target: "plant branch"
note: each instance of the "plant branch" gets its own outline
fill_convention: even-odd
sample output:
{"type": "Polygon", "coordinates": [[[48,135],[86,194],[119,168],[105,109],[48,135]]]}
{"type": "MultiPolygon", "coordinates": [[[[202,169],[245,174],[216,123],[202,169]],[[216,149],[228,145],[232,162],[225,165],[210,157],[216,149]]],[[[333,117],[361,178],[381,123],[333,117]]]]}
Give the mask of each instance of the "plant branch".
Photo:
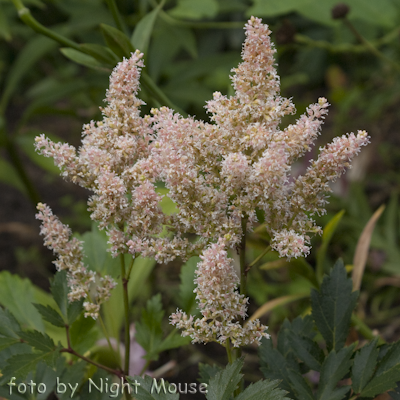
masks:
{"type": "Polygon", "coordinates": [[[128,287],[129,277],[126,273],[124,254],[120,254],[121,268],[121,274],[123,289],[124,312],[125,318],[125,351],[124,370],[125,374],[129,376],[130,347],[130,329],[129,310],[129,306],[128,287]]]}
{"type": "Polygon", "coordinates": [[[98,363],[78,353],[72,348],[70,338],[69,329],[69,325],[65,325],[66,330],[67,342],[68,347],[60,350],[61,353],[68,353],[73,355],[81,359],[86,362],[91,364],[95,366],[121,378],[125,376],[125,374],[118,370],[113,369],[98,363]]]}

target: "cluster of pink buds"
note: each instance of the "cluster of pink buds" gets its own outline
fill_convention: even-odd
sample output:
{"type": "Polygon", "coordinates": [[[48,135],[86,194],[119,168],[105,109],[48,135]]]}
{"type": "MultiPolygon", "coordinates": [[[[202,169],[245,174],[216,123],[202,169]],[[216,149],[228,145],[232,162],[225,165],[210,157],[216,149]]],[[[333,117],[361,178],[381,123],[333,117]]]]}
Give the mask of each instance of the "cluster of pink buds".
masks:
{"type": "Polygon", "coordinates": [[[217,244],[213,244],[200,256],[203,261],[198,264],[195,293],[203,318],[195,319],[180,310],[170,316],[171,324],[183,330],[182,335],[189,336],[193,339],[193,343],[200,342],[204,343],[214,341],[218,342],[224,346],[228,340],[235,348],[252,343],[259,343],[262,337],[270,338],[266,331],[267,327],[260,324],[260,320],[248,321],[244,326],[240,324],[240,319],[244,320],[246,316],[248,299],[236,291],[239,281],[234,269],[232,260],[227,257],[224,240],[220,239],[217,244]]]}
{"type": "Polygon", "coordinates": [[[40,234],[44,235],[44,244],[58,255],[58,259],[54,263],[58,271],[66,270],[70,290],[68,294],[69,301],[73,302],[81,299],[85,299],[83,305],[85,312],[85,317],[97,318],[99,314],[101,304],[109,299],[112,290],[117,283],[110,276],[106,276],[97,278],[94,271],[87,269],[83,262],[84,256],[82,246],[82,242],[75,238],[71,238],[71,232],[68,226],[62,224],[47,205],[40,203],[37,205],[38,213],[35,217],[42,221],[41,230],[40,234]]]}
{"type": "Polygon", "coordinates": [[[204,251],[203,261],[199,266],[196,291],[204,319],[195,320],[180,312],[173,315],[172,322],[197,341],[217,340],[222,343],[229,338],[235,346],[256,341],[265,334],[260,322],[242,325],[236,320],[245,315],[247,300],[236,293],[236,283],[225,249],[238,246],[246,230],[251,230],[257,222],[256,209],[263,210],[271,247],[286,259],[307,255],[310,250],[310,235],[321,232],[312,215],[325,213],[326,195],[330,190],[328,183],[341,175],[361,148],[370,142],[365,131],[340,137],[322,149],[317,160],[312,162],[304,175],[296,176],[291,175],[293,163],[310,149],[318,136],[327,113],[328,101],[323,98],[308,107],[304,115],[283,130],[279,127],[282,117],[296,112],[292,100],[279,96],[280,80],[275,67],[274,55],[275,51],[270,39],[270,29],[253,16],[245,26],[246,37],[242,53],[243,62],[231,72],[235,95],[229,97],[216,92],[206,106],[211,122],[199,121],[191,117],[185,118],[166,107],[151,110],[152,115],[140,116],[141,101],[137,97],[143,55],[138,52],[117,65],[111,76],[102,121],[85,124],[81,149],[77,150],[68,144],[55,143],[41,135],[36,140],[36,147],[40,153],[54,158],[64,177],[94,192],[89,201],[91,216],[108,235],[113,256],[130,252],[134,258],[138,253],[165,263],[179,256],[185,260],[204,251]],[[165,214],[160,205],[162,197],[158,189],[160,185],[168,190],[168,196],[175,206],[176,212],[165,214]],[[198,240],[189,240],[195,234],[198,240]]]}

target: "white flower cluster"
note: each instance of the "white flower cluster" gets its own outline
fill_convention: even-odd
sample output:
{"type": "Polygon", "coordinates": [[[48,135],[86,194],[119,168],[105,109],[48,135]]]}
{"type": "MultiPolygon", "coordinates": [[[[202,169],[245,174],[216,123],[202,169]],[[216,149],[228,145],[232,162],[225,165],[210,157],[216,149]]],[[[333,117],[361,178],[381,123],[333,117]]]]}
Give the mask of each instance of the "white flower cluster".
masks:
{"type": "MultiPolygon", "coordinates": [[[[339,177],[350,165],[352,158],[370,141],[367,133],[363,131],[338,138],[322,149],[317,160],[312,162],[303,176],[291,176],[291,165],[309,150],[319,134],[329,103],[323,98],[312,104],[296,122],[283,130],[278,127],[283,116],[296,112],[292,101],[279,95],[280,81],[275,68],[273,47],[268,26],[262,24],[260,19],[252,17],[245,26],[246,36],[242,53],[243,62],[233,72],[232,78],[235,95],[228,98],[217,91],[205,107],[210,114],[211,123],[183,117],[167,108],[153,109],[150,116],[141,117],[139,108],[144,103],[137,98],[142,54],[137,52],[116,66],[111,76],[102,121],[84,126],[82,147],[78,150],[66,144],[54,143],[42,135],[36,139],[37,151],[53,158],[65,177],[95,192],[89,202],[91,217],[107,230],[113,255],[130,252],[135,257],[138,253],[165,263],[179,256],[185,260],[193,255],[211,251],[209,246],[223,238],[225,248],[237,247],[243,235],[242,221],[247,221],[246,229],[250,231],[257,221],[256,209],[263,210],[272,248],[288,259],[309,254],[310,248],[310,235],[322,232],[311,217],[325,212],[326,195],[330,190],[328,183],[339,177]],[[160,204],[162,197],[156,190],[156,182],[163,182],[178,211],[169,215],[163,213],[160,204]],[[198,241],[187,240],[191,234],[197,235],[198,241]]],[[[209,290],[219,293],[217,303],[203,307],[202,311],[223,313],[212,319],[214,328],[209,327],[210,318],[194,321],[179,312],[172,320],[197,340],[201,340],[197,324],[202,324],[203,334],[224,342],[228,336],[236,344],[248,341],[244,330],[263,332],[261,326],[244,328],[234,319],[245,314],[245,302],[237,309],[239,299],[232,288],[237,286],[231,275],[226,286],[209,290]],[[236,336],[227,331],[239,331],[236,336]]],[[[208,297],[199,274],[197,295],[208,297]]],[[[212,270],[219,273],[230,271],[225,260],[223,270],[217,266],[212,270]]],[[[221,250],[221,258],[226,256],[219,243],[212,251],[221,250]]],[[[207,270],[203,261],[200,274],[207,274],[207,270]]],[[[209,285],[220,284],[208,276],[209,285]]]]}
{"type": "Polygon", "coordinates": [[[44,244],[58,255],[58,259],[54,263],[58,271],[66,270],[70,290],[68,294],[68,298],[70,302],[76,301],[83,298],[86,299],[83,304],[85,312],[85,317],[89,316],[95,319],[98,317],[101,304],[109,299],[112,290],[117,283],[110,276],[106,276],[96,279],[96,275],[94,271],[88,270],[83,263],[83,257],[82,242],[75,238],[70,239],[71,233],[69,227],[61,223],[59,219],[55,216],[47,205],[40,203],[37,205],[38,213],[35,217],[42,221],[41,230],[40,234],[44,235],[44,244]]]}
{"type": "Polygon", "coordinates": [[[201,257],[203,261],[198,264],[195,294],[203,318],[195,319],[180,310],[171,315],[171,324],[183,330],[182,335],[192,337],[193,343],[200,342],[205,343],[215,341],[225,346],[227,339],[235,348],[252,343],[259,343],[262,337],[270,338],[266,331],[267,327],[261,324],[259,320],[249,321],[243,326],[238,320],[246,317],[248,299],[238,293],[237,288],[239,281],[231,261],[227,256],[224,239],[220,239],[218,243],[212,245],[206,249],[201,257]]]}

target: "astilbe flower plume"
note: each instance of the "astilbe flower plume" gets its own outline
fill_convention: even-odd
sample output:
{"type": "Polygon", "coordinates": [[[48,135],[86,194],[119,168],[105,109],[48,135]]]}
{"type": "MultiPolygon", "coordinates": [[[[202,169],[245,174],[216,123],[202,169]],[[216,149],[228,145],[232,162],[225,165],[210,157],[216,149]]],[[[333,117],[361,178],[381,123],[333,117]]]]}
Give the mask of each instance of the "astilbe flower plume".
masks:
{"type": "Polygon", "coordinates": [[[84,256],[82,247],[83,243],[76,238],[71,238],[71,232],[68,226],[64,225],[52,212],[48,205],[40,203],[37,205],[38,213],[35,217],[42,221],[41,230],[40,234],[44,235],[44,242],[47,247],[52,250],[58,255],[58,259],[54,263],[58,271],[66,270],[68,282],[70,289],[68,296],[69,302],[85,299],[83,305],[85,312],[85,317],[89,316],[95,319],[98,317],[101,304],[109,299],[112,290],[116,284],[114,280],[109,276],[100,277],[97,280],[95,272],[90,270],[84,265],[83,260],[84,256]]]}
{"type": "Polygon", "coordinates": [[[92,219],[106,229],[114,256],[129,252],[135,257],[138,253],[164,263],[180,256],[184,260],[204,252],[197,279],[197,298],[205,300],[203,319],[196,321],[178,311],[172,321],[199,341],[211,336],[221,342],[232,338],[232,343],[246,343],[259,338],[260,327],[250,322],[242,328],[236,321],[245,314],[247,300],[234,293],[237,282],[231,274],[225,249],[237,247],[246,231],[251,230],[257,221],[256,209],[263,210],[271,246],[281,257],[289,258],[307,255],[310,250],[310,234],[321,233],[312,216],[325,213],[326,194],[330,192],[329,182],[338,178],[350,165],[351,160],[370,141],[364,130],[337,138],[321,150],[318,159],[312,162],[305,174],[297,177],[290,174],[293,163],[310,150],[320,132],[329,102],[324,98],[309,106],[304,114],[294,123],[282,130],[279,127],[282,117],[296,112],[291,100],[280,96],[280,80],[275,67],[274,52],[269,29],[260,19],[252,17],[245,26],[246,39],[242,51],[243,62],[232,71],[234,96],[228,97],[217,91],[205,107],[212,122],[198,121],[191,117],[185,118],[166,107],[151,110],[151,116],[140,117],[140,106],[144,103],[137,98],[142,54],[136,51],[129,60],[124,59],[112,72],[102,121],[84,125],[82,147],[78,150],[68,144],[54,143],[42,135],[36,139],[37,150],[46,156],[53,157],[63,176],[95,193],[88,201],[92,219]],[[157,187],[160,182],[168,189],[168,195],[178,210],[168,216],[159,206],[162,199],[157,187]],[[218,301],[211,305],[209,293],[214,293],[212,285],[220,285],[208,271],[214,271],[222,280],[223,274],[228,274],[224,286],[215,286],[218,301]],[[241,334],[229,334],[224,327],[229,326],[241,334]],[[198,241],[188,241],[190,233],[197,235],[198,241]],[[220,251],[221,261],[211,268],[220,251]],[[208,293],[202,282],[207,281],[211,291],[208,293]],[[243,302],[239,312],[233,305],[243,302]],[[230,301],[225,303],[224,290],[230,301]]]}
{"type": "Polygon", "coordinates": [[[246,317],[248,299],[236,291],[239,281],[232,264],[232,260],[227,257],[224,240],[220,239],[217,244],[213,244],[200,256],[203,261],[198,264],[195,293],[203,318],[195,319],[180,310],[171,315],[171,323],[183,331],[182,336],[191,336],[193,343],[200,342],[204,343],[214,341],[226,346],[227,339],[235,348],[252,343],[259,343],[262,337],[270,337],[265,331],[267,327],[261,324],[259,320],[249,321],[243,327],[238,320],[246,317]]]}

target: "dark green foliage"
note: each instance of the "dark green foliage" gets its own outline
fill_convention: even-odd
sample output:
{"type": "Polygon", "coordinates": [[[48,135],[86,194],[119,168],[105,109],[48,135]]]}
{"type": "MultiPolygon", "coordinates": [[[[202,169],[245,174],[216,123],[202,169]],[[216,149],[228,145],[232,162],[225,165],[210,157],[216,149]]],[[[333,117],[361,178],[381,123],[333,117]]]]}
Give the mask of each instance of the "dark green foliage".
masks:
{"type": "Polygon", "coordinates": [[[311,291],[312,315],[317,327],[326,341],[328,350],[340,350],[344,345],[350,325],[351,314],[356,304],[358,292],[352,292],[352,281],[347,278],[346,270],[344,268],[343,263],[340,259],[335,265],[330,274],[323,279],[320,292],[316,290],[311,291]]]}
{"type": "MultiPolygon", "coordinates": [[[[391,389],[395,389],[400,375],[400,342],[380,347],[377,338],[356,351],[355,344],[345,347],[344,345],[350,325],[351,315],[357,299],[357,292],[352,292],[352,282],[347,277],[343,263],[337,262],[328,276],[324,278],[320,293],[314,290],[312,296],[312,314],[315,324],[310,316],[296,318],[292,323],[285,321],[279,332],[277,348],[273,348],[271,340],[263,340],[259,353],[261,364],[261,369],[267,379],[281,379],[280,387],[289,392],[288,396],[295,400],[340,400],[352,392],[363,398],[374,397],[391,389]],[[320,372],[319,381],[315,395],[312,391],[310,385],[302,375],[309,371],[315,371],[320,372]],[[351,386],[338,384],[343,378],[351,376],[351,386]],[[323,351],[324,343],[318,342],[317,328],[325,341],[327,351],[323,351]]],[[[397,392],[391,392],[395,398],[397,392]]]]}
{"type": "Polygon", "coordinates": [[[188,337],[184,338],[179,335],[176,330],[171,329],[171,333],[165,339],[162,326],[163,318],[165,313],[162,308],[161,295],[159,294],[154,296],[149,300],[147,302],[146,308],[142,309],[142,317],[136,324],[136,332],[135,337],[138,343],[145,349],[147,353],[144,358],[148,360],[157,360],[160,352],[186,344],[191,340],[188,337]]]}

